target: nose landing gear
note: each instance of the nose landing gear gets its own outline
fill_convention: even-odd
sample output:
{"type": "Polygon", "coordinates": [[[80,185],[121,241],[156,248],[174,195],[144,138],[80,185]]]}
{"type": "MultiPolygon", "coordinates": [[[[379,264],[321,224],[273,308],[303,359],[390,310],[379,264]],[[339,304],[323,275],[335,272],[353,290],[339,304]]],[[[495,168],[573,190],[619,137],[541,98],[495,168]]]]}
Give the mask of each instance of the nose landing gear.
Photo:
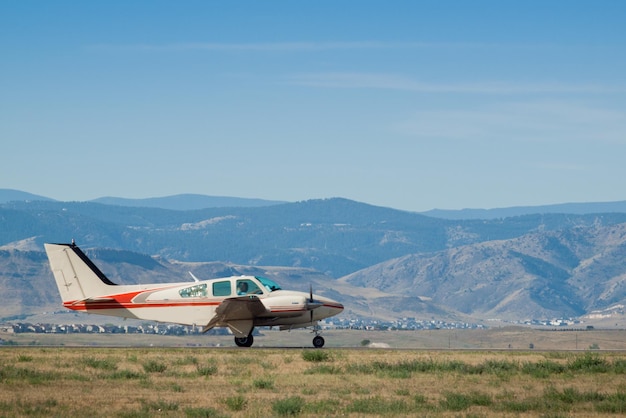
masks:
{"type": "Polygon", "coordinates": [[[313,339],[313,343],[314,347],[318,348],[322,348],[324,346],[325,342],[324,338],[322,336],[318,335],[316,335],[313,339]]]}
{"type": "Polygon", "coordinates": [[[320,335],[321,331],[319,324],[316,323],[313,327],[313,333],[315,333],[315,337],[313,339],[313,346],[316,348],[321,348],[324,346],[325,342],[324,338],[320,335]]]}

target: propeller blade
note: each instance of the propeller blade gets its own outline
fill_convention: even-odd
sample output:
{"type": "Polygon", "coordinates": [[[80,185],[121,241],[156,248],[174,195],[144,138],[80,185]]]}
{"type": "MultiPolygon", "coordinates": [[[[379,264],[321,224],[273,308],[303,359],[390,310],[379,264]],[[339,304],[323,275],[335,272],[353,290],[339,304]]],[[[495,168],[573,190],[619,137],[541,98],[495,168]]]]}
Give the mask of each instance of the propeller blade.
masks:
{"type": "MultiPolygon", "coordinates": [[[[313,294],[312,283],[310,283],[310,292],[309,303],[313,303],[313,294]]],[[[310,310],[310,321],[313,322],[313,310],[310,310]]]]}

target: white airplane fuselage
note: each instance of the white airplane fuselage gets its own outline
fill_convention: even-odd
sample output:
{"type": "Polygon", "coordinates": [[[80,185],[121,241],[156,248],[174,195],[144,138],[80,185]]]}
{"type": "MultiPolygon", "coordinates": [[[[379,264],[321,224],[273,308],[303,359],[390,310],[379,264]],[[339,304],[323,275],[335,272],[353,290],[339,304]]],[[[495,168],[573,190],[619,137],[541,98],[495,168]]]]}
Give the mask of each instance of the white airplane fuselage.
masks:
{"type": "Polygon", "coordinates": [[[228,327],[234,334],[238,345],[250,337],[254,326],[279,326],[281,330],[302,327],[315,326],[318,321],[339,314],[343,309],[343,305],[331,299],[305,292],[285,290],[267,278],[252,276],[236,276],[192,282],[140,285],[118,285],[110,281],[75,244],[44,244],[51,268],[65,307],[72,310],[95,314],[190,325],[203,326],[205,331],[215,327],[228,327]]]}
{"type": "MultiPolygon", "coordinates": [[[[63,305],[68,309],[95,314],[190,325],[204,326],[215,314],[216,309],[227,297],[202,296],[183,298],[178,293],[191,287],[205,285],[210,286],[215,282],[231,281],[233,287],[236,280],[244,279],[254,281],[259,279],[253,276],[234,276],[229,278],[207,280],[193,283],[187,282],[169,284],[163,287],[136,285],[117,285],[115,290],[119,292],[102,295],[98,298],[64,301],[63,305]]],[[[311,311],[307,307],[308,293],[298,291],[278,290],[268,294],[256,295],[247,295],[259,299],[266,309],[265,313],[254,319],[254,326],[310,326],[314,322],[336,315],[343,310],[343,306],[337,302],[314,294],[313,299],[323,304],[311,311]],[[312,319],[310,313],[314,313],[312,319]]]]}

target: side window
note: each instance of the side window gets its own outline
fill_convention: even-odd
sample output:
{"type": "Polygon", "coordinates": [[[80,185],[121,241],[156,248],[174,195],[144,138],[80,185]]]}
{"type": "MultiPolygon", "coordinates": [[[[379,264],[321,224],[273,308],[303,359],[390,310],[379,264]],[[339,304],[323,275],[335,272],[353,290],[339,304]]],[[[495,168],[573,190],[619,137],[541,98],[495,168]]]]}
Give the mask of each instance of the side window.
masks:
{"type": "Polygon", "coordinates": [[[231,294],[231,285],[230,281],[221,281],[217,282],[213,282],[213,296],[230,296],[231,294]]]}
{"type": "Polygon", "coordinates": [[[237,282],[237,295],[259,294],[263,294],[262,290],[258,287],[256,283],[250,280],[246,279],[238,279],[237,282]]]}
{"type": "Polygon", "coordinates": [[[207,297],[207,284],[200,284],[202,285],[197,285],[182,289],[179,292],[180,296],[184,298],[207,297]]]}

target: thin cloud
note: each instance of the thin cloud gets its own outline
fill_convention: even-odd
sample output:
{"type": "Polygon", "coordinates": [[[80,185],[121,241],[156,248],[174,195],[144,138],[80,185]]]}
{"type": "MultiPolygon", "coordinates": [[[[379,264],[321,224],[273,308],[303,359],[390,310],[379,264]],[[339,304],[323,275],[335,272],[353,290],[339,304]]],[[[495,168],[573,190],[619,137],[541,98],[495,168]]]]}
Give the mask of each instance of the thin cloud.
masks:
{"type": "Polygon", "coordinates": [[[374,41],[347,41],[311,42],[301,41],[303,42],[265,42],[243,43],[226,43],[204,42],[153,44],[103,44],[91,45],[90,48],[95,49],[126,50],[159,51],[198,51],[231,52],[247,51],[252,52],[307,52],[341,50],[365,50],[406,49],[443,48],[486,48],[503,46],[498,44],[478,43],[452,43],[430,42],[396,42],[374,41]]]}
{"type": "Polygon", "coordinates": [[[620,110],[595,107],[583,104],[558,101],[527,101],[529,102],[501,103],[493,104],[470,110],[461,109],[453,110],[430,110],[417,112],[410,118],[396,125],[395,129],[404,134],[425,138],[438,139],[492,141],[510,140],[539,142],[578,141],[613,143],[623,143],[626,139],[626,113],[620,110]]]}
{"type": "Polygon", "coordinates": [[[596,168],[590,165],[578,164],[569,162],[555,161],[548,161],[546,162],[532,162],[529,164],[537,169],[548,171],[552,171],[561,172],[565,171],[576,172],[583,172],[588,171],[596,168]]]}
{"type": "Polygon", "coordinates": [[[593,84],[538,83],[499,82],[447,83],[433,83],[421,82],[404,76],[384,74],[352,73],[317,73],[315,74],[301,74],[289,77],[286,81],[291,84],[314,87],[358,89],[378,89],[395,90],[420,93],[451,93],[474,94],[531,94],[544,93],[609,94],[626,92],[626,86],[612,86],[593,84]]]}

